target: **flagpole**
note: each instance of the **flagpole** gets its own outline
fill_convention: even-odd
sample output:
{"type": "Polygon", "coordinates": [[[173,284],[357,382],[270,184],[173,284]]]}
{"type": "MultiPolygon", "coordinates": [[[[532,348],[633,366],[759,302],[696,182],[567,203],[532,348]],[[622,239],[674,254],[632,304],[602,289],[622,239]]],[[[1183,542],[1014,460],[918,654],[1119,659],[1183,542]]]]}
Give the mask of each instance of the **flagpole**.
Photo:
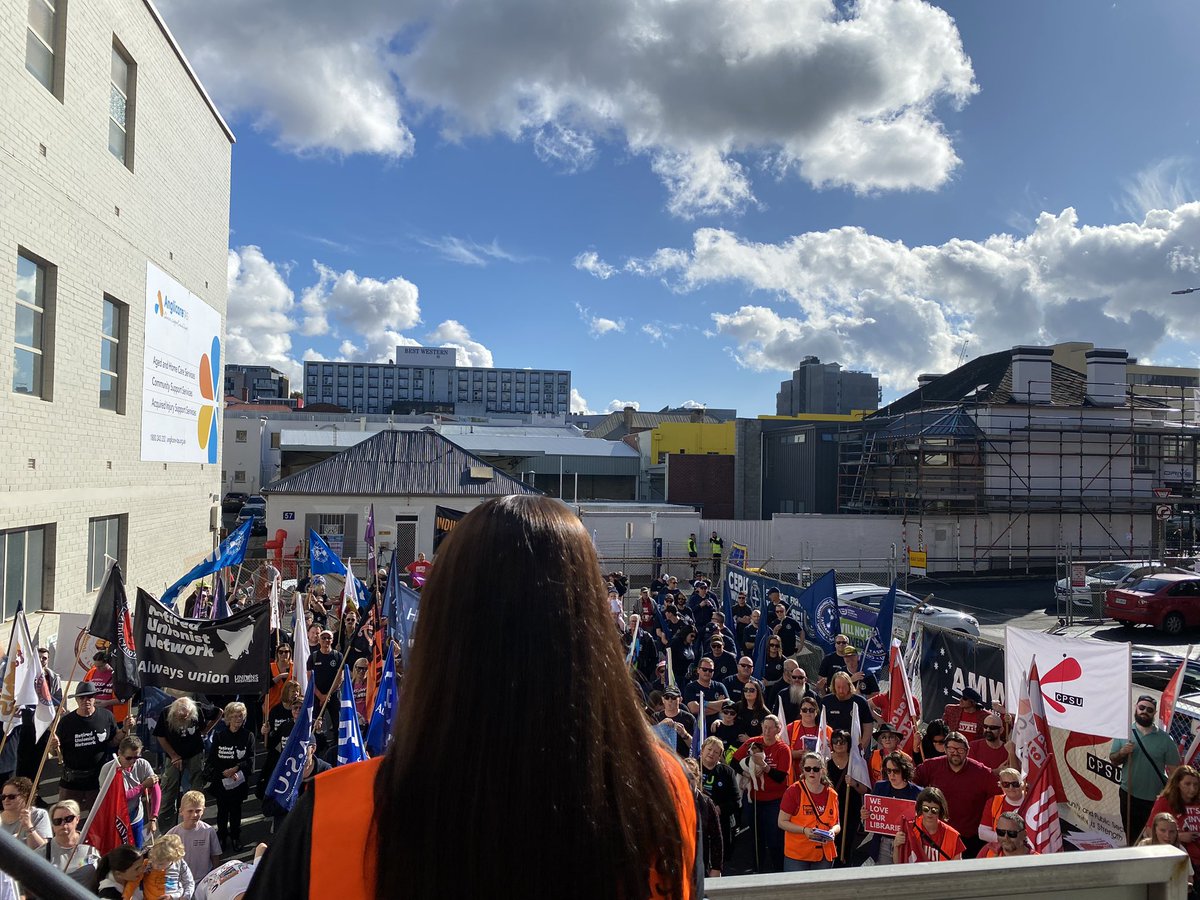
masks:
{"type": "MultiPolygon", "coordinates": [[[[58,704],[55,717],[49,728],[47,741],[33,781],[31,799],[37,796],[37,789],[48,757],[51,740],[55,737],[57,727],[63,715],[66,705],[65,687],[72,681],[79,664],[78,654],[74,654],[75,658],[68,678],[65,682],[61,682],[64,692],[63,698],[58,704]]],[[[81,627],[80,636],[87,630],[81,627]]]]}
{"type": "Polygon", "coordinates": [[[322,719],[330,698],[335,690],[339,687],[343,673],[343,669],[354,641],[360,634],[366,620],[364,619],[356,624],[355,631],[351,637],[346,643],[346,647],[341,656],[338,669],[338,675],[333,685],[323,701],[320,711],[314,724],[322,719]]]}
{"type": "Polygon", "coordinates": [[[22,708],[16,705],[14,697],[14,709],[13,713],[9,718],[5,726],[5,732],[2,738],[0,738],[0,754],[2,754],[12,730],[15,726],[13,724],[20,713],[22,708]]]}
{"type": "Polygon", "coordinates": [[[848,817],[849,800],[851,788],[850,761],[848,757],[847,763],[847,767],[844,773],[844,782],[845,798],[843,802],[843,812],[841,820],[841,844],[840,855],[844,866],[847,864],[845,853],[846,836],[849,830],[847,821],[848,817]]]}
{"type": "MultiPolygon", "coordinates": [[[[235,595],[238,587],[243,566],[243,563],[239,563],[232,588],[229,593],[230,596],[235,595]]],[[[213,574],[218,577],[223,577],[221,574],[222,570],[219,569],[213,574]]],[[[215,601],[215,588],[214,590],[214,603],[215,601]]]]}

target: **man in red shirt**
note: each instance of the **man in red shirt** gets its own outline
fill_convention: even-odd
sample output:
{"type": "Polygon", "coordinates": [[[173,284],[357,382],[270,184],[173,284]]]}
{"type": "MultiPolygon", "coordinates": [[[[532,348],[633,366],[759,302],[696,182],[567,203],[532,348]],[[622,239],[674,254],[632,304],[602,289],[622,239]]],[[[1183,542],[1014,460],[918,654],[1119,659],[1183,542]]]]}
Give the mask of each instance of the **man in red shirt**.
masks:
{"type": "Polygon", "coordinates": [[[783,832],[777,827],[782,797],[788,788],[791,755],[786,743],[779,739],[781,724],[774,714],[764,717],[762,735],[748,739],[733,756],[732,761],[740,766],[740,771],[750,776],[755,784],[751,789],[750,796],[754,811],[755,868],[757,873],[783,871],[783,832]]]}
{"type": "Polygon", "coordinates": [[[979,739],[971,741],[969,745],[969,757],[988,766],[998,775],[1001,768],[1020,766],[1010,752],[1010,745],[1005,739],[1003,719],[993,713],[989,713],[984,720],[982,728],[983,736],[979,739]]]}
{"type": "Polygon", "coordinates": [[[944,708],[943,719],[950,731],[956,731],[965,736],[969,741],[982,736],[982,723],[989,713],[982,708],[983,697],[972,687],[965,687],[961,693],[961,702],[946,704],[944,708]]]}
{"type": "Polygon", "coordinates": [[[975,857],[983,845],[977,834],[983,808],[995,793],[996,777],[989,767],[968,757],[968,741],[962,734],[952,731],[945,737],[945,756],[927,760],[917,768],[911,781],[926,787],[936,787],[945,795],[948,808],[947,821],[962,837],[967,847],[967,858],[975,857]]]}
{"type": "Polygon", "coordinates": [[[432,562],[428,561],[424,553],[418,553],[416,560],[408,564],[405,569],[412,578],[413,587],[418,587],[424,584],[428,578],[428,574],[432,568],[432,562]]]}

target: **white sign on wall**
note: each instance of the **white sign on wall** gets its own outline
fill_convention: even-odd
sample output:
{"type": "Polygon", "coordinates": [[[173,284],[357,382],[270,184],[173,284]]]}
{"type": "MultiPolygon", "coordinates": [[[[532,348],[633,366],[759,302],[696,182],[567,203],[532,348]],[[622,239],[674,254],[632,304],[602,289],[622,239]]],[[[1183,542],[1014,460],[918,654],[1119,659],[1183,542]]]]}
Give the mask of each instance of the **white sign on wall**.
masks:
{"type": "Polygon", "coordinates": [[[396,349],[396,365],[403,366],[430,367],[453,367],[457,365],[457,349],[440,347],[436,348],[404,345],[398,345],[396,349]]]}
{"type": "Polygon", "coordinates": [[[222,397],[223,381],[220,329],[221,315],[152,263],[147,263],[141,459],[145,461],[217,463],[220,430],[218,420],[222,397]]]}

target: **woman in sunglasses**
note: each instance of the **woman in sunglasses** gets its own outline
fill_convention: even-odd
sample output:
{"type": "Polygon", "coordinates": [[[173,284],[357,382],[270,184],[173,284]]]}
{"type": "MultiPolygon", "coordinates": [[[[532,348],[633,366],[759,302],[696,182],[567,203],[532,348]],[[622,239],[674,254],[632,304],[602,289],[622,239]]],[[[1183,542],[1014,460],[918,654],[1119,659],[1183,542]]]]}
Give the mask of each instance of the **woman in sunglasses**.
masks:
{"type": "Polygon", "coordinates": [[[46,812],[29,804],[33,789],[31,780],[23,776],[11,777],[2,786],[2,810],[0,810],[0,828],[12,835],[31,849],[37,850],[42,848],[51,836],[51,826],[46,812]]]}
{"type": "Polygon", "coordinates": [[[751,681],[744,686],[742,697],[736,704],[736,726],[738,730],[738,739],[741,744],[753,737],[757,737],[763,734],[762,723],[770,712],[766,706],[762,688],[757,682],[751,681]]]}
{"type": "Polygon", "coordinates": [[[768,687],[776,685],[783,679],[785,657],[782,648],[782,640],[777,636],[768,637],[763,681],[768,687]]]}
{"type": "MultiPolygon", "coordinates": [[[[793,764],[798,767],[803,751],[815,751],[820,741],[819,703],[815,698],[805,697],[799,705],[799,717],[788,725],[788,733],[789,743],[792,748],[793,764]]],[[[824,738],[828,742],[833,730],[826,724],[824,738]]]]}
{"type": "Polygon", "coordinates": [[[116,772],[122,779],[135,846],[141,849],[149,836],[157,832],[157,820],[161,804],[161,790],[158,777],[149,761],[142,757],[143,743],[137,736],[129,735],[121,740],[116,757],[101,770],[101,784],[107,779],[109,767],[116,767],[116,772]]]}
{"type": "Polygon", "coordinates": [[[824,760],[815,752],[807,752],[802,756],[800,768],[801,777],[787,789],[781,802],[778,825],[784,832],[784,872],[792,872],[831,868],[836,854],[836,838],[840,831],[838,797],[825,774],[824,760]]]}
{"type": "Polygon", "coordinates": [[[896,861],[908,863],[914,862],[956,860],[962,858],[965,846],[958,832],[944,821],[948,816],[948,808],[945,797],[938,788],[928,787],[919,793],[915,801],[917,816],[913,819],[902,820],[901,829],[894,839],[894,856],[896,861]]]}
{"type": "MultiPolygon", "coordinates": [[[[882,780],[876,782],[869,793],[874,795],[915,801],[921,790],[920,786],[911,782],[914,770],[911,759],[905,753],[898,751],[884,755],[881,761],[882,780]]],[[[894,862],[893,847],[893,837],[889,835],[876,834],[873,839],[871,849],[871,857],[877,865],[886,865],[894,862]]]]}
{"type": "Polygon", "coordinates": [[[61,871],[70,873],[88,866],[98,866],[101,856],[95,847],[80,842],[79,826],[83,823],[79,806],[74,800],[64,800],[56,803],[49,808],[49,816],[54,835],[45,848],[45,853],[48,860],[61,871]]]}

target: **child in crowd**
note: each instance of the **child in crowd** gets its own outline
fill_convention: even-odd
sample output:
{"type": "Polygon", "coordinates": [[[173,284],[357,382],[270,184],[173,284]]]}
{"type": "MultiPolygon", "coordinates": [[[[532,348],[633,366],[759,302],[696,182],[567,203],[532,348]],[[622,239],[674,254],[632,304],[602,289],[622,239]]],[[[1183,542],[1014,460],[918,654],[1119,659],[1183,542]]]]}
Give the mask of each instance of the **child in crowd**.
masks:
{"type": "MultiPolygon", "coordinates": [[[[140,882],[143,900],[190,900],[194,892],[195,884],[192,874],[185,860],[184,842],[177,836],[168,834],[163,836],[152,844],[146,854],[147,865],[140,882]]],[[[126,885],[126,897],[131,893],[126,885]]]]}
{"type": "Polygon", "coordinates": [[[189,791],[182,796],[180,807],[180,824],[171,829],[167,834],[176,837],[182,841],[185,852],[185,860],[195,880],[199,881],[219,863],[222,850],[216,831],[212,826],[202,821],[206,806],[204,793],[197,791],[189,791]]]}

